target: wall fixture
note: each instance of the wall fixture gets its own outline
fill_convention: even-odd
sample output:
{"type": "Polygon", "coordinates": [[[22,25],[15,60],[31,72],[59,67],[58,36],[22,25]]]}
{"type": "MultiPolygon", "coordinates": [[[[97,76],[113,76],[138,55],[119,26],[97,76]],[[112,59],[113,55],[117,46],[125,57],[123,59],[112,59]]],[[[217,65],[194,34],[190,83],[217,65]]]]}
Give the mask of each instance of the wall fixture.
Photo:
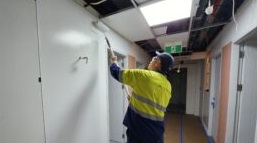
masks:
{"type": "Polygon", "coordinates": [[[212,6],[210,1],[212,0],[209,0],[208,6],[205,10],[205,12],[208,16],[209,15],[213,13],[213,4],[212,6]]]}
{"type": "Polygon", "coordinates": [[[80,56],[77,61],[77,62],[81,60],[86,60],[86,63],[88,63],[88,57],[84,56],[86,57],[82,57],[80,56]]]}
{"type": "Polygon", "coordinates": [[[181,68],[181,66],[184,62],[185,61],[180,61],[177,71],[177,73],[180,73],[181,69],[180,71],[181,68]]]}

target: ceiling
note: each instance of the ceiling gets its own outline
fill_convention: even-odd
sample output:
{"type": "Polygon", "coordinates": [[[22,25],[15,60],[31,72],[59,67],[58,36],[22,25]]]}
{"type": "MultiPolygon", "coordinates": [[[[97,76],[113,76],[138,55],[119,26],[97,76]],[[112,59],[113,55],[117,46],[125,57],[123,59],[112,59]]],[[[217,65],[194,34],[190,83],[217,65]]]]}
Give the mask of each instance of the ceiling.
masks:
{"type": "MultiPolygon", "coordinates": [[[[74,0],[82,5],[90,12],[94,15],[98,17],[103,22],[118,33],[130,41],[136,43],[143,49],[151,56],[155,56],[155,50],[163,51],[164,45],[168,43],[178,43],[182,44],[183,52],[179,54],[173,54],[174,56],[183,55],[188,55],[197,52],[205,51],[208,46],[221,30],[227,24],[232,20],[233,0],[210,0],[210,2],[213,6],[213,13],[209,15],[205,14],[205,9],[207,8],[209,0],[193,0],[192,4],[191,17],[151,27],[149,27],[140,10],[139,9],[141,6],[157,2],[162,0],[74,0]]],[[[240,7],[244,0],[234,0],[235,4],[234,10],[236,14],[236,10],[240,7]]]]}

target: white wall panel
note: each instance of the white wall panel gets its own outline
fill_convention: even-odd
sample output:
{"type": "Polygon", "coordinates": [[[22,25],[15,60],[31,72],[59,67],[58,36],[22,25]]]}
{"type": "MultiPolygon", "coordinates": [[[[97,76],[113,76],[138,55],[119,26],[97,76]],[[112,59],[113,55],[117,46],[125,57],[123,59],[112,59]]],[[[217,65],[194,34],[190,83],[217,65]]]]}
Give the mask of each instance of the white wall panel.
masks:
{"type": "Polygon", "coordinates": [[[255,134],[255,142],[253,143],[257,143],[257,118],[256,116],[256,121],[255,134]]]}
{"type": "MultiPolygon", "coordinates": [[[[0,48],[0,62],[1,68],[0,79],[0,142],[7,143],[19,142],[20,143],[42,143],[46,141],[48,143],[80,143],[84,142],[91,143],[105,143],[109,142],[108,117],[108,82],[107,47],[102,33],[95,29],[92,25],[92,21],[97,20],[84,9],[71,0],[46,0],[42,1],[26,0],[2,0],[0,3],[0,48]],[[42,74],[42,89],[44,105],[42,102],[41,87],[37,77],[40,77],[40,67],[42,74]],[[88,57],[88,63],[84,60],[78,60],[79,56],[88,57]],[[45,130],[44,129],[43,107],[45,115],[45,130]],[[40,55],[41,67],[39,64],[39,57],[40,55]],[[39,23],[37,28],[37,16],[39,23]],[[39,33],[39,40],[36,38],[39,33]],[[44,132],[46,130],[46,139],[44,132]]],[[[135,56],[138,60],[145,64],[149,60],[149,56],[143,50],[127,41],[116,33],[110,31],[107,34],[112,46],[114,50],[121,53],[126,56],[129,55],[135,56]]],[[[122,122],[118,125],[122,126],[122,122]]]]}
{"type": "Polygon", "coordinates": [[[195,68],[191,66],[187,68],[187,85],[186,100],[186,114],[194,114],[194,110],[195,106],[194,101],[195,94],[194,94],[196,89],[195,88],[195,87],[188,83],[193,83],[194,80],[195,82],[195,68]]]}
{"type": "Polygon", "coordinates": [[[200,101],[201,89],[201,85],[203,77],[202,78],[203,72],[203,63],[202,61],[198,61],[196,65],[196,78],[197,78],[195,82],[196,83],[196,87],[194,88],[196,88],[195,93],[196,97],[195,95],[195,109],[194,114],[195,116],[199,116],[200,114],[200,101]]]}
{"type": "Polygon", "coordinates": [[[81,7],[74,2],[69,0],[45,0],[43,1],[37,1],[39,22],[40,49],[40,53],[42,64],[42,76],[43,92],[46,123],[46,133],[47,143],[80,143],[84,142],[91,143],[108,143],[108,120],[107,109],[108,105],[107,98],[107,60],[106,51],[103,38],[99,33],[91,24],[94,18],[81,7]],[[86,59],[77,61],[80,56],[84,57],[84,56],[88,57],[88,63],[86,63],[86,59]]]}
{"type": "Polygon", "coordinates": [[[41,87],[37,77],[40,77],[39,66],[37,30],[35,2],[35,0],[1,0],[0,3],[0,75],[0,143],[45,143],[44,131],[42,106],[41,91],[41,87]]]}
{"type": "MultiPolygon", "coordinates": [[[[38,1],[39,26],[40,44],[40,52],[42,63],[43,97],[44,96],[46,119],[46,137],[48,143],[80,143],[84,142],[91,143],[105,143],[109,142],[108,89],[108,76],[107,47],[102,33],[95,29],[92,25],[92,21],[97,20],[92,16],[83,8],[72,1],[68,0],[47,0],[43,1],[38,1]],[[84,60],[76,61],[79,56],[88,56],[88,63],[84,60]]],[[[133,54],[131,47],[131,43],[112,31],[106,33],[113,49],[117,52],[126,56],[130,54],[134,55],[143,50],[137,50],[133,54]]],[[[142,56],[143,61],[148,57],[145,52],[142,56]]],[[[115,125],[123,127],[122,122],[115,125]]]]}

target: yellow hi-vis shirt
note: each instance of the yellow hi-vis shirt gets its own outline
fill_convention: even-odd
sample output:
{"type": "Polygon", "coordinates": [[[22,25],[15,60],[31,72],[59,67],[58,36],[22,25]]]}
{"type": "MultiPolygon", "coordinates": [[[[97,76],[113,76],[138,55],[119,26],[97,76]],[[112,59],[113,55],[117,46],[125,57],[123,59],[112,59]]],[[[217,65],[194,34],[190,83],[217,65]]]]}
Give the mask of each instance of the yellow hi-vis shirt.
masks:
{"type": "Polygon", "coordinates": [[[163,121],[164,117],[164,112],[165,112],[171,97],[172,88],[170,83],[166,78],[165,76],[158,72],[154,71],[138,69],[124,69],[120,72],[119,77],[119,81],[130,86],[133,90],[132,96],[130,98],[129,102],[130,102],[129,106],[138,114],[143,117],[156,121],[163,121]]]}

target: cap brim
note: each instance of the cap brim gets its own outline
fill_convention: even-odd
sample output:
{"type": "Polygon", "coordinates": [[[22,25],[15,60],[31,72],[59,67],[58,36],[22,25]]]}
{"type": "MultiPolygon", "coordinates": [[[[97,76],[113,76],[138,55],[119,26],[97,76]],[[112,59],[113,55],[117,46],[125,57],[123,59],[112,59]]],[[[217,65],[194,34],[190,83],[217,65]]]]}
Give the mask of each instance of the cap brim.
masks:
{"type": "Polygon", "coordinates": [[[162,54],[158,51],[156,51],[154,52],[158,55],[162,54]]]}

